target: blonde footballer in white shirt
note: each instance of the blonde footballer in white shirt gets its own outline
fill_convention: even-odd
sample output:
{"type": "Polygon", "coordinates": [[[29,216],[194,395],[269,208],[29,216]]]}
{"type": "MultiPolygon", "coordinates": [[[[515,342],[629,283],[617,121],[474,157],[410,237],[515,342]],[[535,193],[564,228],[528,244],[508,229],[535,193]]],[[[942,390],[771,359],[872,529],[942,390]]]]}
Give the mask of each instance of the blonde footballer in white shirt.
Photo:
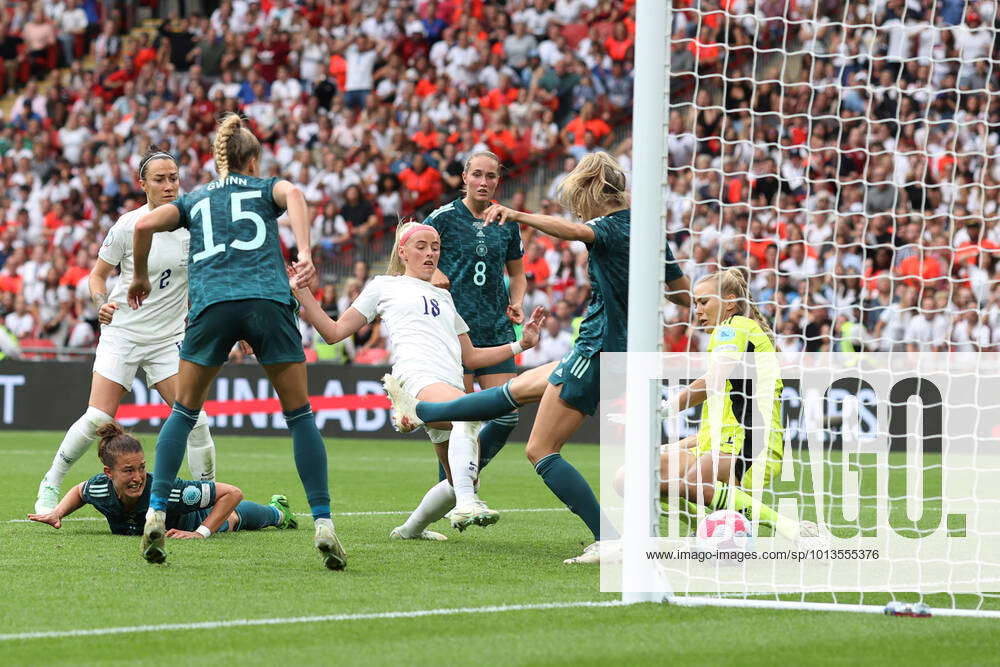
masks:
{"type": "MultiPolygon", "coordinates": [[[[153,289],[140,311],[129,308],[126,297],[133,271],[132,242],[135,223],[148,211],[177,198],[179,183],[177,163],[172,156],[153,147],[144,156],[139,169],[139,183],[147,197],[147,204],[122,216],[109,231],[88,280],[91,297],[99,309],[98,318],[102,326],[102,334],[97,348],[87,410],[67,431],[49,469],[39,485],[35,513],[49,513],[59,503],[60,487],[71,466],[85,454],[95,439],[98,427],[112,421],[122,399],[131,388],[138,369],[144,370],[147,386],[155,387],[168,406],[174,403],[179,359],[179,347],[184,335],[185,319],[188,311],[187,278],[189,231],[185,229],[155,235],[149,259],[149,268],[153,289]],[[118,265],[122,275],[109,295],[106,283],[118,265]]],[[[207,415],[202,411],[188,441],[187,450],[189,468],[193,479],[212,481],[215,476],[215,448],[208,428],[207,415]]]]}
{"type": "MultiPolygon", "coordinates": [[[[399,226],[387,274],[373,279],[337,321],[330,319],[306,287],[291,279],[295,293],[303,307],[303,316],[329,344],[333,344],[348,337],[377,316],[382,318],[383,330],[388,332],[394,374],[408,391],[422,400],[447,401],[464,395],[463,366],[472,369],[498,364],[535,345],[544,316],[542,308],[536,309],[525,326],[521,341],[492,347],[475,348],[468,335],[468,326],[457,312],[449,292],[430,283],[440,256],[440,239],[434,227],[408,222],[399,226]]],[[[480,423],[429,423],[426,430],[449,477],[430,489],[421,505],[439,520],[450,508],[452,525],[460,530],[472,525],[488,526],[499,520],[499,514],[477,497],[475,488],[479,465],[477,434],[480,423]]],[[[393,538],[444,540],[443,535],[422,529],[409,533],[404,525],[392,531],[393,538]]]]}

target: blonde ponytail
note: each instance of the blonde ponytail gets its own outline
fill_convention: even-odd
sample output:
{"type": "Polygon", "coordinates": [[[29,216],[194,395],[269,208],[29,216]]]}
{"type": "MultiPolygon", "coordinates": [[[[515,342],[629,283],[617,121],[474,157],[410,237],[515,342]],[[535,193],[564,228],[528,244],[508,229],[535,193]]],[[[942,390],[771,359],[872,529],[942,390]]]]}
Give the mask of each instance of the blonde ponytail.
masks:
{"type": "Polygon", "coordinates": [[[237,114],[231,112],[226,114],[221,118],[213,146],[214,157],[220,181],[225,179],[231,171],[240,171],[248,165],[251,159],[260,156],[260,145],[258,140],[248,128],[244,127],[241,117],[237,114]]]}
{"type": "Polygon", "coordinates": [[[732,314],[746,317],[755,320],[773,344],[775,340],[775,335],[769,324],[752,299],[744,270],[732,267],[713,274],[705,275],[698,283],[710,280],[715,280],[718,294],[724,305],[728,303],[735,302],[737,306],[736,311],[732,314]]]}

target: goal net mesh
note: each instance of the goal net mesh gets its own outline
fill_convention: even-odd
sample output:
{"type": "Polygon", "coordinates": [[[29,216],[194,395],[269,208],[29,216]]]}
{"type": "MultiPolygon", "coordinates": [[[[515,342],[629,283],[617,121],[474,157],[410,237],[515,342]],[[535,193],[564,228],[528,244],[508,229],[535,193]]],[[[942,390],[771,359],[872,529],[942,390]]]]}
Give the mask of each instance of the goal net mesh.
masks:
{"type": "MultiPolygon", "coordinates": [[[[662,117],[666,145],[662,221],[667,242],[692,285],[704,276],[733,266],[745,269],[750,296],[774,332],[778,357],[787,361],[801,352],[830,352],[842,355],[989,352],[1000,343],[1000,292],[995,269],[1000,250],[998,215],[1000,106],[994,3],[933,0],[677,0],[664,6],[669,24],[667,95],[662,117]]],[[[943,584],[941,592],[823,592],[821,586],[807,593],[765,596],[751,593],[719,593],[719,597],[882,605],[891,601],[922,602],[945,609],[1000,609],[997,594],[950,594],[943,584]]],[[[663,299],[662,338],[664,352],[705,352],[709,339],[690,310],[663,299]]],[[[786,468],[808,463],[804,424],[785,433],[786,468]]],[[[664,428],[664,443],[697,433],[700,407],[664,428]]],[[[818,421],[828,461],[838,462],[840,441],[835,420],[818,421]]],[[[924,453],[924,467],[941,467],[941,454],[924,453]]],[[[693,531],[703,512],[680,523],[693,531]]],[[[866,491],[862,487],[860,516],[865,514],[866,491]]],[[[687,591],[674,586],[673,595],[681,600],[687,591]]],[[[836,523],[829,512],[821,523],[836,523]]]]}

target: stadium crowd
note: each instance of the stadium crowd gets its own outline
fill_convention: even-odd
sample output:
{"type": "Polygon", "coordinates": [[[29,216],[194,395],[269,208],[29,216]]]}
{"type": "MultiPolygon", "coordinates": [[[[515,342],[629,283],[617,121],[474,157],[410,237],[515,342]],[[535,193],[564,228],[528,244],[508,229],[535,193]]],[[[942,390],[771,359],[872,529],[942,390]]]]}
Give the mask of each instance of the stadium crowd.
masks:
{"type": "MultiPolygon", "coordinates": [[[[749,2],[702,2],[700,14],[688,2],[676,3],[671,59],[671,109],[668,119],[669,193],[667,199],[669,239],[692,281],[719,267],[747,266],[754,298],[774,325],[779,349],[786,351],[859,350],[967,351],[1000,349],[1000,287],[995,269],[1000,245],[998,198],[1000,191],[1000,71],[997,67],[996,8],[993,2],[886,0],[875,2],[832,0],[756,3],[756,15],[745,15],[749,2]]],[[[707,340],[687,327],[688,314],[673,306],[665,312],[667,350],[704,349],[707,340]]]]}
{"type": "MultiPolygon", "coordinates": [[[[610,150],[631,170],[630,146],[614,145],[612,128],[631,114],[634,3],[627,0],[384,0],[380,2],[180,1],[185,17],[164,22],[157,32],[124,32],[117,2],[70,1],[8,7],[0,22],[0,58],[31,22],[48,23],[69,69],[51,75],[29,58],[28,71],[4,61],[8,86],[22,86],[0,133],[0,209],[6,218],[0,236],[0,313],[13,336],[87,345],[95,317],[82,281],[107,228],[119,214],[141,202],[134,179],[138,155],[154,143],[178,155],[183,189],[189,190],[215,176],[209,143],[216,112],[243,111],[264,143],[263,173],[282,174],[301,185],[313,209],[316,262],[346,267],[347,276],[327,273],[318,295],[330,315],[343,311],[367,279],[369,248],[383,249],[399,216],[419,216],[458,196],[464,155],[486,148],[499,154],[511,173],[544,160],[562,162],[562,173],[534,197],[540,212],[561,214],[555,189],[580,156],[591,150],[610,150]],[[69,37],[79,33],[79,10],[87,15],[92,65],[84,66],[69,37]]],[[[747,266],[754,296],[775,326],[780,350],[857,349],[1000,349],[1000,291],[996,280],[999,120],[995,5],[942,0],[930,7],[914,0],[806,0],[752,3],[747,0],[675,0],[671,62],[671,109],[668,115],[668,242],[692,281],[720,266],[747,266]]],[[[590,296],[585,248],[525,231],[526,311],[543,304],[553,312],[540,345],[520,357],[525,366],[557,359],[568,349],[590,296]]],[[[338,350],[315,345],[319,357],[360,363],[385,361],[385,345],[375,323],[338,350]]],[[[688,310],[672,306],[664,310],[666,350],[704,350],[706,339],[691,328],[688,310]]],[[[529,192],[517,192],[505,204],[524,210],[529,192]]]]}
{"type": "MultiPolygon", "coordinates": [[[[511,170],[609,145],[612,124],[628,116],[631,106],[632,0],[511,0],[507,2],[436,0],[329,1],[249,0],[146,2],[152,11],[181,12],[154,30],[127,30],[135,20],[133,2],[70,0],[63,2],[0,3],[0,44],[5,86],[17,95],[0,131],[0,316],[15,339],[79,346],[93,343],[96,312],[87,299],[86,276],[108,228],[119,215],[143,203],[135,177],[140,155],[153,144],[178,156],[182,190],[188,191],[215,177],[210,141],[217,113],[235,109],[246,115],[263,144],[262,174],[281,174],[299,184],[314,212],[314,253],[320,266],[351,267],[352,260],[376,257],[400,216],[420,216],[459,195],[463,157],[477,150],[493,150],[511,170]]],[[[355,275],[341,286],[338,273],[327,270],[322,290],[333,308],[357,288],[355,275]]],[[[370,348],[385,347],[375,330],[370,348]]]]}

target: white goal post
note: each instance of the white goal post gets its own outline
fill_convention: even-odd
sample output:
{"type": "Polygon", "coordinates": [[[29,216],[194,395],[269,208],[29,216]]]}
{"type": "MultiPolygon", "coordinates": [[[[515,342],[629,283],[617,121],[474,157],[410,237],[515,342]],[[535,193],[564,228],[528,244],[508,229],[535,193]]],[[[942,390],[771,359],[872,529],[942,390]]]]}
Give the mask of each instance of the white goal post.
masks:
{"type": "MultiPolygon", "coordinates": [[[[1000,618],[1000,565],[988,556],[967,565],[994,588],[969,584],[952,589],[946,577],[918,589],[876,590],[859,582],[856,591],[834,584],[787,593],[729,589],[706,593],[704,587],[664,582],[663,570],[642,551],[668,521],[660,502],[659,445],[696,431],[699,408],[667,426],[659,409],[663,386],[650,378],[650,354],[663,352],[665,339],[675,352],[704,352],[710,337],[692,326],[691,311],[669,304],[664,293],[664,249],[667,243],[692,282],[723,267],[741,267],[783,360],[802,353],[826,354],[858,369],[913,366],[940,369],[953,361],[969,387],[996,386],[1000,337],[1000,66],[996,55],[998,4],[870,0],[689,0],[636,0],[628,352],[623,443],[624,497],[604,500],[609,484],[602,480],[602,505],[618,505],[623,554],[619,575],[623,602],[665,601],[674,604],[884,613],[885,609],[1000,618]]],[[[881,419],[900,404],[879,393],[871,436],[886,450],[847,449],[849,421],[865,420],[844,398],[808,432],[806,417],[792,429],[785,415],[785,469],[822,466],[859,477],[906,468],[941,519],[941,530],[995,545],[1000,534],[1000,495],[989,490],[984,471],[1000,471],[980,447],[1000,440],[1000,420],[982,417],[985,397],[941,399],[944,410],[964,415],[970,443],[955,455],[945,425],[944,445],[912,468],[912,447],[927,422],[902,411],[909,430],[899,439],[881,419]],[[945,482],[967,473],[971,490],[947,494],[920,475],[943,469],[945,482]],[[982,519],[953,520],[960,503],[976,505],[982,519]]],[[[840,526],[828,512],[843,519],[847,503],[826,487],[818,491],[819,523],[827,536],[861,524],[863,498],[857,516],[840,526]]],[[[914,565],[929,572],[963,549],[944,544],[936,561],[914,565]]],[[[900,489],[880,480],[878,490],[887,503],[900,502],[900,489]]]]}

